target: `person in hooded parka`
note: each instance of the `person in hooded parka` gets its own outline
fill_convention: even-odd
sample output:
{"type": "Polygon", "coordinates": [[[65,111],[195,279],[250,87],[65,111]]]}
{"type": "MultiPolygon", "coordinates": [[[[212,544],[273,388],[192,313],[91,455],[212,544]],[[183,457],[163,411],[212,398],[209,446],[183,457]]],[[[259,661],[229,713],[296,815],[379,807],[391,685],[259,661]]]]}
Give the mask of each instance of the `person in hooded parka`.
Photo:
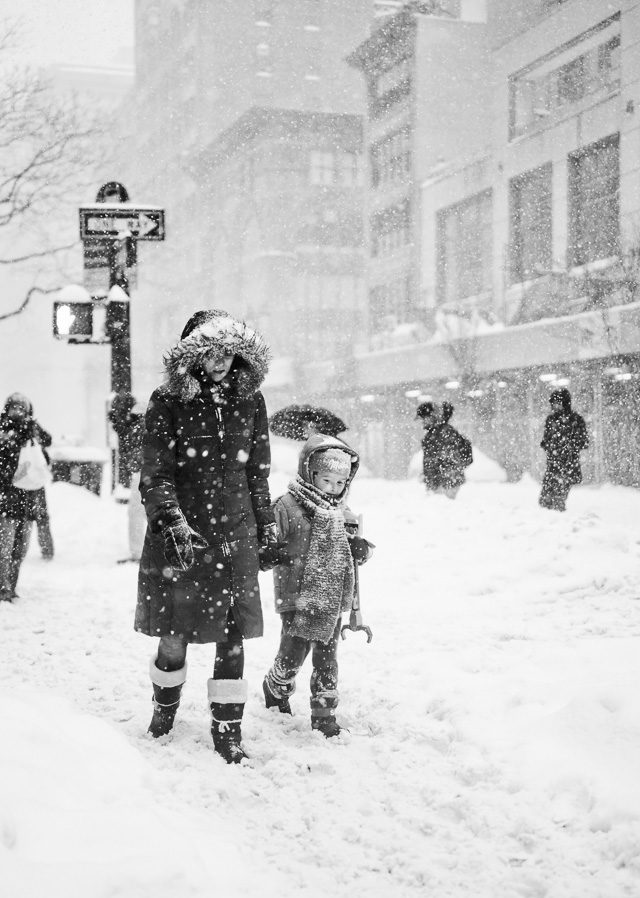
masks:
{"type": "Polygon", "coordinates": [[[416,417],[423,418],[424,434],[422,441],[424,482],[428,491],[444,494],[451,499],[455,498],[460,488],[466,482],[465,470],[473,461],[473,453],[470,441],[456,430],[449,422],[454,412],[454,407],[446,401],[439,407],[430,402],[422,403],[417,410],[416,417]]]}
{"type": "Polygon", "coordinates": [[[552,413],[546,417],[541,448],[546,452],[547,460],[539,502],[542,507],[552,510],[565,511],[567,497],[572,486],[583,481],[580,460],[580,452],[587,447],[589,443],[586,424],[582,416],[572,410],[570,392],[563,387],[553,391],[549,397],[552,413]]]}
{"type": "Polygon", "coordinates": [[[243,679],[244,661],[243,640],[264,634],[258,580],[259,566],[266,570],[275,564],[270,555],[278,539],[269,494],[270,450],[265,402],[259,388],[268,370],[269,351],[262,337],[250,327],[220,310],[197,311],[188,321],[179,340],[165,356],[166,382],[152,393],[145,417],[140,489],[148,524],[140,562],[135,629],[160,641],[149,667],[154,693],[154,714],[148,731],[156,738],[171,731],[187,673],[186,656],[188,643],[217,643],[212,679],[207,682],[214,748],[229,763],[238,763],[247,757],[241,746],[241,722],[247,695],[247,682],[243,679]]]}

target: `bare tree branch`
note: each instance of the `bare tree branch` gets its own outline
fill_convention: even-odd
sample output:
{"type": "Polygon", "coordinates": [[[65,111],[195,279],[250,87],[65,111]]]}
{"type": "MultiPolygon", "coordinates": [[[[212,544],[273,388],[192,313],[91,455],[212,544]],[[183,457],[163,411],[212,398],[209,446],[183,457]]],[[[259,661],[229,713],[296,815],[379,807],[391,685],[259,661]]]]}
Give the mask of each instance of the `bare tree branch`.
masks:
{"type": "Polygon", "coordinates": [[[0,314],[0,321],[18,315],[25,309],[34,293],[39,292],[43,294],[50,294],[58,291],[61,287],[43,288],[36,286],[29,289],[21,305],[16,309],[8,313],[0,314]]]}
{"type": "Polygon", "coordinates": [[[8,259],[0,258],[0,265],[6,265],[15,264],[40,258],[50,256],[56,253],[70,250],[75,248],[79,245],[80,241],[76,240],[76,241],[65,246],[50,248],[41,251],[37,251],[21,256],[8,259]]]}

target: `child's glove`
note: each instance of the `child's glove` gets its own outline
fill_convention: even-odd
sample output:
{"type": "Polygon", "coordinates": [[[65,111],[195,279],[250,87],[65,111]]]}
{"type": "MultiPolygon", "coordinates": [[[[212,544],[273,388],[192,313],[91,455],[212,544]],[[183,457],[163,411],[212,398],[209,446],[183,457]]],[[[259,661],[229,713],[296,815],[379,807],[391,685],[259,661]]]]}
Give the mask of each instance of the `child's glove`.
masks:
{"type": "Polygon", "coordinates": [[[186,571],[190,569],[194,562],[194,548],[206,548],[208,545],[204,539],[188,525],[184,516],[180,509],[176,507],[171,507],[163,511],[161,522],[159,520],[159,528],[164,540],[164,556],[169,566],[177,570],[186,571]]]}
{"type": "Polygon", "coordinates": [[[291,560],[285,550],[286,542],[279,539],[276,524],[272,523],[263,527],[259,532],[259,538],[260,542],[259,551],[259,566],[261,571],[267,571],[280,564],[286,564],[291,560]]]}
{"type": "Polygon", "coordinates": [[[349,538],[351,553],[354,559],[360,564],[361,564],[368,560],[372,553],[373,546],[364,538],[358,535],[349,538]]]}

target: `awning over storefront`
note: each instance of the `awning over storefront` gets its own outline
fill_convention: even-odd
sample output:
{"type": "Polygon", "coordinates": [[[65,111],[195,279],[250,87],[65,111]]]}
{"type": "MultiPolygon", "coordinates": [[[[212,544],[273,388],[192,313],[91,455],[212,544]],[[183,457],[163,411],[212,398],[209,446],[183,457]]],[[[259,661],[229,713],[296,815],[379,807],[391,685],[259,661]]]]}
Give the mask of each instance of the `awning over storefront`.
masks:
{"type": "Polygon", "coordinates": [[[466,340],[455,340],[445,344],[416,344],[364,354],[356,358],[357,381],[360,387],[390,387],[397,384],[443,379],[473,373],[486,375],[492,372],[534,367],[634,353],[640,353],[640,301],[628,305],[514,326],[466,340]]]}

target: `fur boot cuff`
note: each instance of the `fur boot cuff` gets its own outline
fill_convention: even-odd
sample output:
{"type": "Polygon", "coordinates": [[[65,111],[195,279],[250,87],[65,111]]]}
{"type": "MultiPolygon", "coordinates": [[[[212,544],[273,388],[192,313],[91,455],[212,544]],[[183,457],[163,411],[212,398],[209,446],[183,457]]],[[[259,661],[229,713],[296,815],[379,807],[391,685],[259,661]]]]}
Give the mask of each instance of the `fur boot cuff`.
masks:
{"type": "Polygon", "coordinates": [[[236,680],[224,679],[208,679],[208,697],[209,703],[230,704],[242,704],[246,703],[248,695],[248,684],[247,680],[241,679],[236,680]]]}
{"type": "Polygon", "coordinates": [[[157,658],[157,654],[150,658],[149,672],[151,680],[153,684],[163,688],[168,688],[182,685],[185,682],[187,673],[187,663],[179,670],[167,672],[157,668],[156,664],[157,658]]]}

